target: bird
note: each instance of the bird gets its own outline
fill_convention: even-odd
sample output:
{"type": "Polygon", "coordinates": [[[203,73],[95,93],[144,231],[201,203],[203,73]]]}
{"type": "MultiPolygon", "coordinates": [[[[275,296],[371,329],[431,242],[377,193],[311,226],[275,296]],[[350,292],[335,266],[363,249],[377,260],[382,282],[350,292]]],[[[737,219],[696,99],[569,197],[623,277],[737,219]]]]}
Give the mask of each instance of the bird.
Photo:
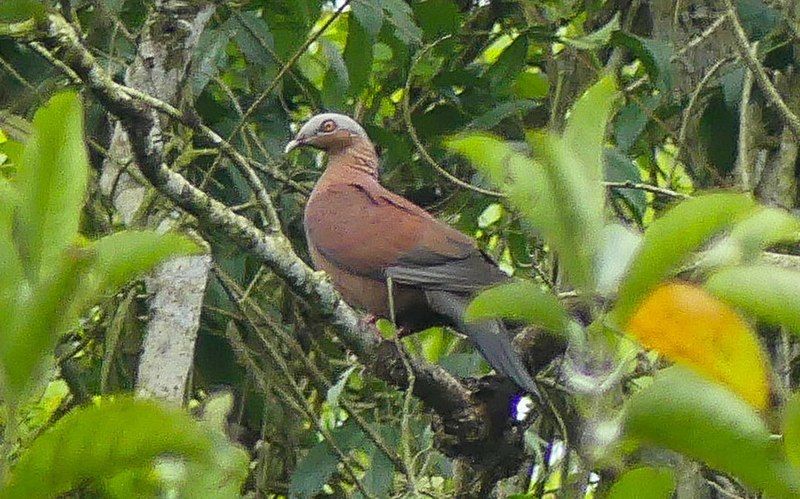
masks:
{"type": "Polygon", "coordinates": [[[511,279],[477,245],[474,239],[441,221],[417,205],[382,186],[379,180],[379,159],[374,145],[361,125],[348,116],[335,113],[321,113],[310,118],[286,145],[285,154],[304,146],[327,152],[327,165],[308,198],[304,212],[304,224],[309,253],[315,268],[328,274],[335,288],[349,304],[363,309],[373,316],[390,318],[400,327],[409,331],[419,331],[435,325],[450,326],[467,337],[497,373],[510,379],[521,389],[535,396],[539,395],[536,385],[514,348],[505,325],[500,320],[466,321],[464,313],[472,298],[480,291],[511,279]]]}

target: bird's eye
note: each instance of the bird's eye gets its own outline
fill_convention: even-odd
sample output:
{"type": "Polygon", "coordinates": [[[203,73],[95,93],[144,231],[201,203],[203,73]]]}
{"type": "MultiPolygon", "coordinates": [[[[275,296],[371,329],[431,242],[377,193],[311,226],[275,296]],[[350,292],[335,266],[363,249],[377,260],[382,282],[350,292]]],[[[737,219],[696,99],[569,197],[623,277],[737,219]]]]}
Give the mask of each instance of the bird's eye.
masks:
{"type": "Polygon", "coordinates": [[[332,132],[336,127],[336,123],[332,120],[327,120],[322,123],[320,127],[320,131],[325,132],[332,132]]]}

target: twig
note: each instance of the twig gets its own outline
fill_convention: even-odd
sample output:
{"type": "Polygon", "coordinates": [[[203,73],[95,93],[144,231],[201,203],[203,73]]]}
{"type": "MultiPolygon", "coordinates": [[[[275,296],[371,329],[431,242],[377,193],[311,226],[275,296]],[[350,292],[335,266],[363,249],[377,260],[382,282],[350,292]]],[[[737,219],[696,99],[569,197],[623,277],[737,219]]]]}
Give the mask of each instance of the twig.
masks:
{"type": "MultiPolygon", "coordinates": [[[[257,316],[259,320],[269,327],[293,352],[303,364],[306,371],[311,377],[315,384],[322,390],[327,391],[334,385],[308,357],[294,337],[288,334],[282,327],[269,317],[257,303],[245,295],[246,290],[242,291],[232,278],[221,269],[215,266],[211,270],[230,298],[256,330],[259,330],[249,316],[248,309],[257,316]]],[[[406,464],[396,453],[392,451],[382,438],[345,399],[340,398],[339,404],[353,420],[398,469],[409,475],[406,464]]],[[[259,334],[260,339],[265,342],[265,338],[259,334]]]]}
{"type": "Polygon", "coordinates": [[[770,103],[774,105],[797,139],[800,139],[800,119],[788,106],[781,96],[777,89],[770,80],[765,70],[753,52],[732,0],[722,0],[727,9],[728,18],[733,30],[737,51],[752,72],[758,85],[770,103]]]}
{"type": "MultiPolygon", "coordinates": [[[[349,5],[350,0],[345,0],[322,25],[316,32],[306,39],[306,40],[280,69],[265,90],[251,103],[225,141],[229,142],[236,136],[245,124],[247,120],[257,107],[273,92],[284,76],[306,51],[310,45],[316,41],[333,23],[349,5]]],[[[221,158],[218,156],[211,165],[209,171],[213,173],[216,169],[221,158]]]]}
{"type": "Polygon", "coordinates": [[[276,384],[267,384],[265,375],[245,344],[244,340],[234,327],[229,327],[226,334],[239,363],[243,365],[259,386],[263,393],[274,392],[283,403],[306,417],[309,421],[322,436],[324,441],[337,456],[342,464],[346,472],[359,490],[366,497],[374,497],[366,489],[359,479],[346,454],[338,445],[330,432],[321,424],[301,392],[298,393],[295,389],[299,390],[290,375],[286,378],[293,389],[291,395],[282,387],[276,384]]]}
{"type": "MultiPolygon", "coordinates": [[[[739,112],[738,154],[736,165],[739,183],[744,191],[748,192],[752,190],[750,174],[751,163],[750,154],[750,142],[749,140],[751,132],[749,128],[749,108],[753,84],[753,72],[748,70],[745,74],[739,112]]],[[[751,51],[755,57],[757,51],[758,42],[753,44],[751,51]]]]}
{"type": "Polygon", "coordinates": [[[410,106],[410,93],[413,76],[417,65],[424,55],[439,43],[450,38],[453,35],[447,35],[423,47],[415,56],[409,69],[403,93],[402,106],[404,121],[410,136],[422,158],[436,170],[440,174],[458,186],[483,194],[498,197],[506,197],[503,193],[478,187],[468,183],[454,176],[436,162],[422,144],[417,134],[411,119],[410,106]]]}
{"type": "Polygon", "coordinates": [[[631,181],[625,181],[623,182],[603,182],[604,186],[611,189],[633,189],[640,190],[662,195],[669,197],[681,199],[687,199],[691,197],[690,195],[677,192],[672,190],[643,183],[635,183],[631,181]]]}

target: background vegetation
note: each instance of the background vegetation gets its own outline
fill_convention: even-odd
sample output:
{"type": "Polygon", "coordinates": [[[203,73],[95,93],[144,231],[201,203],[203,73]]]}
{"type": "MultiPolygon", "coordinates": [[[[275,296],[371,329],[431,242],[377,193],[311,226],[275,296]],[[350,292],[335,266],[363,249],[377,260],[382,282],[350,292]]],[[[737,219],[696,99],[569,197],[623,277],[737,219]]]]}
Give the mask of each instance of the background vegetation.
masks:
{"type": "Polygon", "coordinates": [[[224,497],[247,496],[488,497],[800,497],[800,403],[797,398],[800,275],[797,175],[800,8],[791,0],[551,0],[348,0],[135,1],[131,0],[13,1],[0,3],[0,347],[3,494],[8,497],[224,497]],[[302,208],[322,165],[312,151],[286,159],[282,148],[301,121],[322,110],[345,112],[359,119],[382,153],[382,182],[475,238],[503,269],[522,279],[482,294],[470,307],[472,317],[502,316],[523,324],[516,341],[546,395],[520,422],[508,415],[514,390],[491,375],[468,343],[440,327],[397,341],[388,322],[379,341],[320,276],[306,266],[302,208]]]}

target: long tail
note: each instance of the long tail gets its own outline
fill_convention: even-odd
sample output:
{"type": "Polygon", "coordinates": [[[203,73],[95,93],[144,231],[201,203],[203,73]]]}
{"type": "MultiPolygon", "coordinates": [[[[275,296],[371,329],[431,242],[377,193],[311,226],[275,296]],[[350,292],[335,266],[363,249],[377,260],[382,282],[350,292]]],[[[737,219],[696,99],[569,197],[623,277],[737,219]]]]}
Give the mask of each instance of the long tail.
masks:
{"type": "Polygon", "coordinates": [[[518,354],[515,350],[504,325],[499,320],[490,320],[471,323],[466,323],[463,319],[463,315],[469,300],[463,296],[443,291],[427,291],[426,296],[431,307],[438,313],[448,317],[452,320],[457,329],[469,337],[490,365],[500,374],[509,378],[522,389],[541,399],[540,393],[518,354]]]}

